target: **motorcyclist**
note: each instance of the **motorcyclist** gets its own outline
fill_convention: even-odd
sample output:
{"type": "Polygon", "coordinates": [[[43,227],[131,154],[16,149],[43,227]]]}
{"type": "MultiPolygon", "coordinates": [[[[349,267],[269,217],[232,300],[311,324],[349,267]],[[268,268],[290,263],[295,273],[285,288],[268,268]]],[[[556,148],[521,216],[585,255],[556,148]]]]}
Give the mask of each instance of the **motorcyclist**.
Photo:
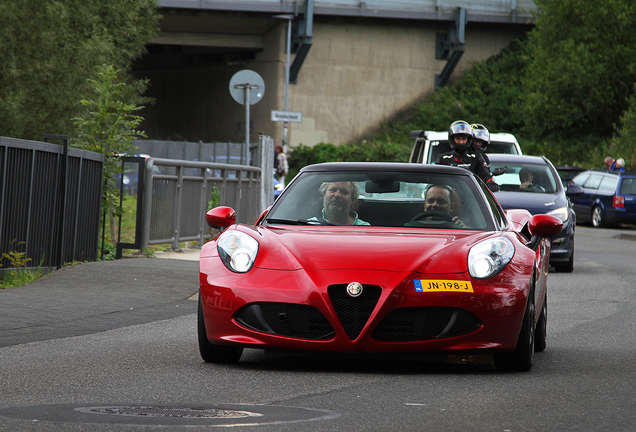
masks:
{"type": "Polygon", "coordinates": [[[490,167],[480,152],[471,149],[475,135],[473,127],[466,122],[460,120],[452,123],[449,129],[448,138],[449,145],[453,151],[439,155],[435,163],[444,165],[464,167],[479,176],[493,192],[499,191],[499,186],[493,179],[490,171],[490,167]]]}
{"type": "Polygon", "coordinates": [[[480,153],[489,166],[490,162],[488,157],[486,153],[487,148],[490,143],[490,135],[488,129],[484,126],[480,124],[472,124],[473,132],[472,150],[476,152],[480,153]]]}

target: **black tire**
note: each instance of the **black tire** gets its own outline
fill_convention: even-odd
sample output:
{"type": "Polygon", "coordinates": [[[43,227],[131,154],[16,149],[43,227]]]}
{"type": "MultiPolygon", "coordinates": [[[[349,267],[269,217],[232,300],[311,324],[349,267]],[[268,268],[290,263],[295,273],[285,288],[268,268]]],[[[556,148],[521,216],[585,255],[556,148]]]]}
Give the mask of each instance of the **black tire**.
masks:
{"type": "Polygon", "coordinates": [[[494,355],[494,363],[497,369],[501,371],[512,371],[516,372],[529,371],[533,364],[535,336],[534,319],[535,312],[534,297],[534,280],[529,294],[522,325],[516,348],[513,352],[504,354],[498,354],[494,355]]]}
{"type": "Polygon", "coordinates": [[[235,363],[239,361],[243,351],[243,348],[239,348],[227,346],[217,345],[210,343],[207,336],[202,308],[201,296],[199,296],[197,319],[198,341],[200,354],[203,360],[208,363],[227,363],[225,364],[235,363]]]}
{"type": "Polygon", "coordinates": [[[547,345],[547,292],[544,298],[543,305],[537,324],[535,332],[534,352],[542,352],[546,349],[547,345]]]}
{"type": "Polygon", "coordinates": [[[601,228],[606,227],[606,219],[604,215],[603,216],[603,211],[601,207],[597,205],[596,205],[592,208],[591,215],[591,222],[593,227],[597,228],[601,228]]]}
{"type": "Polygon", "coordinates": [[[572,252],[569,259],[567,263],[561,264],[555,264],[555,271],[558,272],[572,273],[574,269],[574,248],[573,246],[572,252]]]}

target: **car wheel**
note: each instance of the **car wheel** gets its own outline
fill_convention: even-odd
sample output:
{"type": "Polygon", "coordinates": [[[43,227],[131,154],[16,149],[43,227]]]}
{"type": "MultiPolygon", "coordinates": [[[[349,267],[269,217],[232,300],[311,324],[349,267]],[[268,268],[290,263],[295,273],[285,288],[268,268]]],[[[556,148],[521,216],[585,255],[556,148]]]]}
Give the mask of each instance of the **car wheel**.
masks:
{"type": "Polygon", "coordinates": [[[226,346],[216,345],[209,342],[206,331],[202,306],[201,296],[199,296],[197,319],[198,340],[200,353],[203,360],[209,363],[234,363],[238,362],[242,354],[243,348],[239,348],[226,346]]]}
{"type": "Polygon", "coordinates": [[[605,216],[604,218],[603,212],[600,206],[594,206],[592,210],[592,218],[591,216],[592,225],[597,228],[605,227],[606,223],[605,216]]]}
{"type": "Polygon", "coordinates": [[[574,269],[574,248],[573,246],[572,252],[569,259],[567,263],[563,264],[556,264],[555,267],[556,272],[561,272],[572,273],[574,269]]]}
{"type": "MultiPolygon", "coordinates": [[[[503,371],[528,371],[532,368],[534,352],[535,336],[534,320],[535,310],[533,290],[531,290],[529,294],[523,321],[517,345],[514,351],[510,353],[494,355],[494,362],[497,369],[503,371]]],[[[534,289],[534,281],[532,286],[534,289]]]]}
{"type": "Polygon", "coordinates": [[[546,349],[547,345],[547,292],[544,298],[543,305],[537,324],[535,332],[535,337],[534,352],[542,352],[546,349]]]}

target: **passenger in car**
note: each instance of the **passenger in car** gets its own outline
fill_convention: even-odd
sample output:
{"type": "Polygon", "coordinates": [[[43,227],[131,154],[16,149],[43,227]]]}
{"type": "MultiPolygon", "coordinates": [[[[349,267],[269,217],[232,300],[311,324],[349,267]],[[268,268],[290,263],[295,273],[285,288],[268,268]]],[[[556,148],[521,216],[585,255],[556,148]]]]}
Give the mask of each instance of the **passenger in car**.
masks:
{"type": "Polygon", "coordinates": [[[348,181],[346,182],[323,182],[319,188],[323,201],[323,208],[320,216],[310,218],[309,221],[313,221],[326,222],[337,225],[370,225],[369,223],[359,219],[357,214],[351,207],[357,207],[357,203],[359,194],[357,183],[348,181]]]}

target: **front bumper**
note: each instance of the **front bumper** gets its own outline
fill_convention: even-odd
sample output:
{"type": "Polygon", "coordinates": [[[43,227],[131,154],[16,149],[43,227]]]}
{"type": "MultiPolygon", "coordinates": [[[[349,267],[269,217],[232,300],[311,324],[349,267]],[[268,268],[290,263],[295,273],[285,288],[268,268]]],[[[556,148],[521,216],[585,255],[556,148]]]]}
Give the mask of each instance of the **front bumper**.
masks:
{"type": "Polygon", "coordinates": [[[515,348],[521,326],[529,289],[530,271],[508,271],[486,281],[472,280],[465,274],[447,274],[430,277],[415,273],[362,270],[280,271],[256,268],[246,274],[237,275],[228,271],[216,257],[201,259],[201,300],[208,338],[214,344],[266,349],[312,350],[338,352],[385,353],[486,353],[509,352],[515,348]],[[413,279],[470,280],[474,289],[473,293],[448,292],[420,293],[415,291],[413,279]],[[345,294],[346,284],[356,281],[364,285],[363,296],[351,298],[345,294]]]}
{"type": "Polygon", "coordinates": [[[567,262],[569,261],[574,249],[574,240],[576,220],[570,216],[569,222],[565,225],[560,233],[554,236],[550,237],[551,248],[550,251],[550,259],[549,257],[550,264],[567,262]]]}

